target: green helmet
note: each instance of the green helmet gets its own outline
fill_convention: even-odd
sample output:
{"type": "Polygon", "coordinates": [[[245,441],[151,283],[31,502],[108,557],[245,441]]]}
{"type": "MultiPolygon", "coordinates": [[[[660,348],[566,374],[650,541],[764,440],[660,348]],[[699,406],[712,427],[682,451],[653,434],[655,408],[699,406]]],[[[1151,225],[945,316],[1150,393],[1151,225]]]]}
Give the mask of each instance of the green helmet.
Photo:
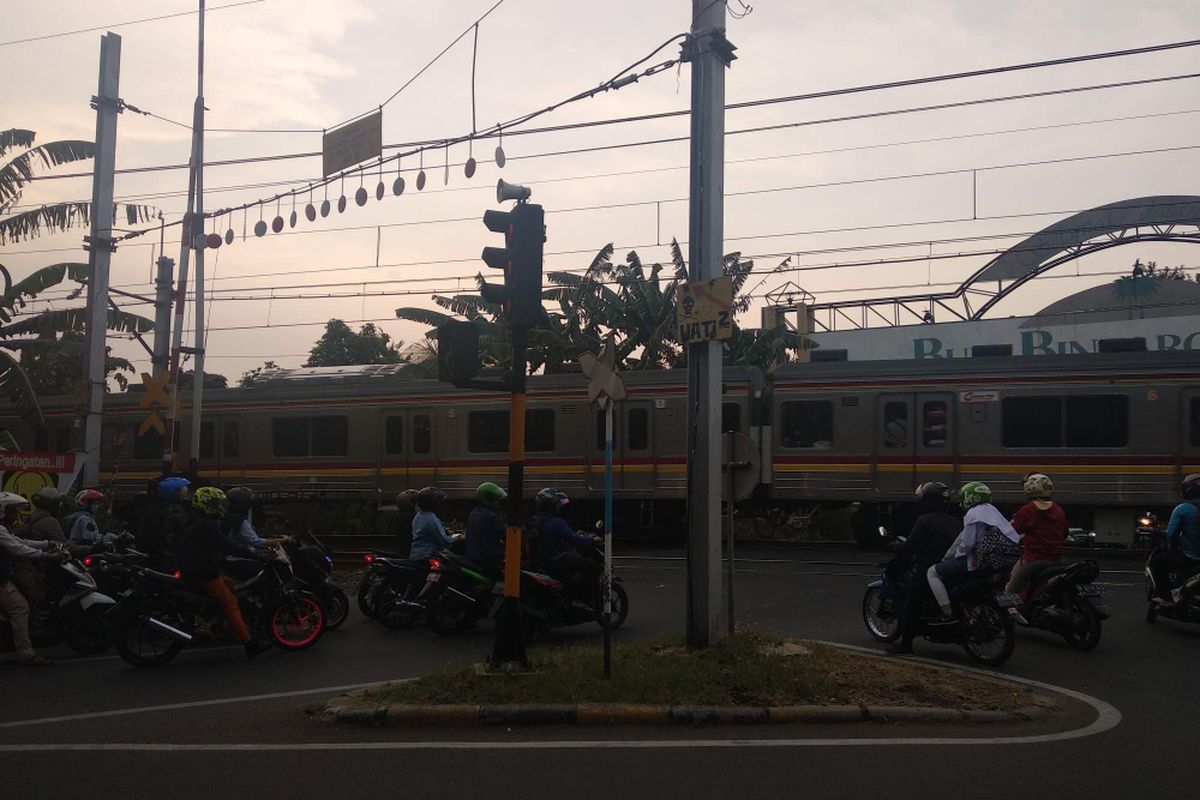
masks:
{"type": "Polygon", "coordinates": [[[203,514],[214,517],[224,517],[228,510],[229,503],[226,494],[221,490],[215,487],[201,487],[195,491],[192,497],[192,505],[203,514]]]}
{"type": "Polygon", "coordinates": [[[991,502],[992,496],[990,488],[985,484],[979,481],[972,481],[963,485],[959,492],[959,498],[961,506],[965,511],[977,505],[991,502]]]}
{"type": "Polygon", "coordinates": [[[491,482],[485,482],[478,487],[475,494],[476,500],[487,507],[498,510],[499,504],[507,498],[507,493],[500,487],[496,484],[491,482]]]}

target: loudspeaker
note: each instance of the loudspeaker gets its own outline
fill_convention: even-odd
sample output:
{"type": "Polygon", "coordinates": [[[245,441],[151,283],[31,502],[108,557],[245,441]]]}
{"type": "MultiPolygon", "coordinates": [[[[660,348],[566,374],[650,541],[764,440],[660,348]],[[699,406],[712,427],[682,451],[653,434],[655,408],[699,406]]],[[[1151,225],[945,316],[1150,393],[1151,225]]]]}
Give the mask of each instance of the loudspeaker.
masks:
{"type": "Polygon", "coordinates": [[[497,184],[497,202],[504,202],[508,200],[514,200],[523,201],[528,199],[531,195],[531,189],[521,185],[507,182],[500,178],[497,184]]]}

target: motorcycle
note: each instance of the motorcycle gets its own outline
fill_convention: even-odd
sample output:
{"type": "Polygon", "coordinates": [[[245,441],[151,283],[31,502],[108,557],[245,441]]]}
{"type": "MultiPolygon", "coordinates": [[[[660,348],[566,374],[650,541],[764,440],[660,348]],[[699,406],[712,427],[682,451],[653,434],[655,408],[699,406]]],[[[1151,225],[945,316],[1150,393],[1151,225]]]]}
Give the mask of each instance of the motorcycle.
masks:
{"type": "Polygon", "coordinates": [[[134,586],[138,571],[149,568],[151,564],[150,556],[137,550],[128,550],[124,552],[100,552],[87,555],[82,558],[81,562],[95,580],[100,591],[111,597],[119,597],[134,586]]]}
{"type": "Polygon", "coordinates": [[[368,566],[358,586],[357,593],[359,609],[368,618],[378,618],[387,628],[400,629],[409,627],[425,613],[425,605],[417,600],[424,586],[428,569],[428,563],[420,560],[414,561],[394,555],[373,551],[364,554],[364,561],[368,566]]]}
{"type": "MultiPolygon", "coordinates": [[[[45,596],[40,603],[32,603],[29,621],[30,637],[35,645],[45,647],[64,642],[81,655],[95,655],[107,649],[111,641],[107,612],[117,603],[113,598],[99,591],[95,580],[80,561],[72,559],[41,566],[46,582],[45,596]]],[[[8,621],[0,618],[0,642],[11,642],[11,633],[8,621]]]]}
{"type": "MultiPolygon", "coordinates": [[[[603,553],[598,548],[583,546],[576,549],[580,554],[593,560],[599,569],[598,578],[586,603],[575,601],[561,582],[551,576],[532,570],[522,570],[521,598],[527,639],[547,633],[550,629],[594,622],[603,626],[603,590],[604,586],[603,553]]],[[[629,612],[629,598],[621,578],[614,575],[611,586],[611,630],[621,628],[629,612]]]]}
{"type": "Polygon", "coordinates": [[[475,624],[478,620],[491,614],[502,586],[471,561],[445,550],[438,557],[429,560],[429,571],[417,601],[424,607],[428,626],[441,636],[453,635],[475,624]]]}
{"type": "Polygon", "coordinates": [[[1157,516],[1153,513],[1148,511],[1141,515],[1138,519],[1133,539],[1133,549],[1151,550],[1165,542],[1165,531],[1159,526],[1157,516]]]}
{"type": "Polygon", "coordinates": [[[332,579],[333,552],[311,533],[306,532],[286,545],[285,549],[291,561],[296,577],[304,584],[304,588],[316,595],[321,601],[325,615],[325,627],[332,630],[340,626],[347,618],[350,610],[349,599],[344,590],[332,579]]]}
{"type": "MultiPolygon", "coordinates": [[[[944,618],[931,595],[924,603],[918,616],[916,633],[931,642],[961,645],[972,660],[990,666],[1000,666],[1010,658],[1015,645],[1014,621],[1006,610],[1016,606],[1021,598],[1002,592],[1007,579],[1007,573],[981,569],[965,581],[949,589],[949,597],[960,613],[949,619],[944,618]]],[[[868,585],[862,603],[862,615],[869,633],[880,642],[894,642],[899,636],[899,614],[908,585],[894,577],[893,562],[885,567],[882,577],[868,585]]]]}
{"type": "Polygon", "coordinates": [[[1037,575],[1029,589],[1028,599],[1016,607],[1021,616],[1016,619],[1019,624],[1052,632],[1062,636],[1070,647],[1084,651],[1092,650],[1101,639],[1103,621],[1112,615],[1104,600],[1106,593],[1105,587],[1094,583],[1100,572],[1099,565],[1092,560],[1048,567],[1037,575]]]}
{"type": "Polygon", "coordinates": [[[1173,591],[1177,601],[1175,606],[1160,606],[1155,602],[1158,592],[1150,566],[1152,558],[1166,548],[1164,544],[1152,552],[1145,565],[1146,591],[1148,606],[1146,614],[1146,622],[1153,624],[1161,616],[1178,621],[1200,623],[1200,566],[1196,566],[1185,572],[1175,572],[1169,574],[1171,587],[1179,587],[1173,591]]]}
{"type": "MultiPolygon", "coordinates": [[[[135,666],[144,667],[166,664],[178,655],[184,646],[227,638],[227,621],[214,599],[176,576],[145,569],[138,573],[136,586],[127,593],[113,611],[113,642],[122,659],[135,666]]],[[[320,600],[296,578],[286,552],[278,546],[259,574],[233,588],[254,641],[271,643],[285,651],[297,651],[309,648],[319,640],[325,629],[324,611],[320,600]]]]}

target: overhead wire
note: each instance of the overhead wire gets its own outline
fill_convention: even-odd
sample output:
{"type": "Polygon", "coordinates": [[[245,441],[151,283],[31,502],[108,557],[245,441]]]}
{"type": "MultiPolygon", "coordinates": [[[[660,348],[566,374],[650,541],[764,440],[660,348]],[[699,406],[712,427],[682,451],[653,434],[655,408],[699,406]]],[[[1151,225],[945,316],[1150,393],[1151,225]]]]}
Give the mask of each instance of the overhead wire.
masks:
{"type": "MultiPolygon", "coordinates": [[[[113,29],[197,14],[198,10],[183,11],[110,24],[47,34],[0,42],[0,47],[29,43],[70,36],[79,34],[113,29]]],[[[261,3],[266,0],[240,0],[240,1],[206,8],[207,13],[243,6],[261,3]]]]}

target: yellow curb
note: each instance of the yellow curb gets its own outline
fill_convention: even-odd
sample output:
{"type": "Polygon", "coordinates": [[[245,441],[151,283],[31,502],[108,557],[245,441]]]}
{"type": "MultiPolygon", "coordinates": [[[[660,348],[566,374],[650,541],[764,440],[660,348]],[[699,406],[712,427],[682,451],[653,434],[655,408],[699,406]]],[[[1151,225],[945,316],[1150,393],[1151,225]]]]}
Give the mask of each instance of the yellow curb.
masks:
{"type": "Polygon", "coordinates": [[[388,707],[386,713],[386,724],[390,726],[429,725],[474,725],[480,723],[480,706],[466,704],[444,705],[421,705],[395,704],[388,707]]]}
{"type": "Polygon", "coordinates": [[[774,724],[803,723],[830,723],[861,722],[867,719],[863,707],[850,705],[832,706],[800,705],[798,706],[787,706],[771,707],[767,709],[767,721],[774,724]]]}

